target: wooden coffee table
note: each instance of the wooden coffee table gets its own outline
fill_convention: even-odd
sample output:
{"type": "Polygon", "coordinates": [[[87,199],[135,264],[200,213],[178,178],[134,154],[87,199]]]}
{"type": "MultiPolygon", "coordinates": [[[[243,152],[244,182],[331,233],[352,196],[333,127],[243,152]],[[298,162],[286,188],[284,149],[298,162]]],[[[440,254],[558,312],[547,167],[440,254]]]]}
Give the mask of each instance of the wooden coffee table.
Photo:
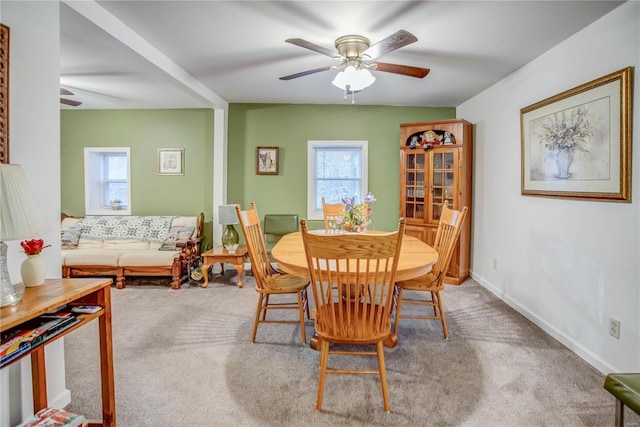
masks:
{"type": "Polygon", "coordinates": [[[229,263],[234,266],[238,273],[238,288],[243,288],[242,277],[244,266],[244,258],[248,256],[248,251],[246,245],[239,245],[237,249],[233,252],[230,252],[222,246],[216,246],[202,254],[203,260],[203,264],[201,269],[204,279],[203,288],[207,288],[208,284],[208,271],[212,264],[221,263],[224,271],[224,263],[229,263]]]}

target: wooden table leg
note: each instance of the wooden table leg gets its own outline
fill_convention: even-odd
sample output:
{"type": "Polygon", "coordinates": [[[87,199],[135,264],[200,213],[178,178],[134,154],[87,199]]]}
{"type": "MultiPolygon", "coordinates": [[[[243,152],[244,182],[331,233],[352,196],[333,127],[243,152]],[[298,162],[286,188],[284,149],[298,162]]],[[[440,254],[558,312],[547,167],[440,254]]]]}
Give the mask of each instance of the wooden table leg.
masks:
{"type": "Polygon", "coordinates": [[[47,399],[46,371],[45,366],[45,357],[44,346],[39,346],[31,355],[32,379],[32,385],[34,413],[35,413],[48,406],[47,399]]]}
{"type": "Polygon", "coordinates": [[[104,315],[100,316],[98,321],[99,331],[101,378],[103,427],[113,427],[116,425],[115,414],[116,407],[115,400],[115,388],[113,358],[112,327],[111,296],[109,288],[103,288],[98,296],[98,300],[105,309],[104,315]]]}
{"type": "Polygon", "coordinates": [[[201,272],[203,276],[204,280],[204,282],[202,286],[202,288],[207,288],[208,286],[208,271],[211,266],[211,265],[206,263],[206,259],[201,268],[201,272]]]}
{"type": "Polygon", "coordinates": [[[240,264],[235,264],[234,266],[236,270],[238,273],[238,280],[237,284],[238,288],[243,288],[242,277],[242,276],[244,269],[244,263],[242,263],[242,258],[240,264]]]}

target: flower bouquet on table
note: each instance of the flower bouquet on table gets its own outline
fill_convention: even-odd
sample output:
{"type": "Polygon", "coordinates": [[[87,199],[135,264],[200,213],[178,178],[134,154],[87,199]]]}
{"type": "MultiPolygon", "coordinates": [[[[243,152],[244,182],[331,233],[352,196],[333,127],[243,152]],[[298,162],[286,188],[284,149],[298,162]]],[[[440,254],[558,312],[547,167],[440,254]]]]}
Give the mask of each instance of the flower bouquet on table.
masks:
{"type": "Polygon", "coordinates": [[[52,245],[44,245],[44,240],[40,239],[22,240],[21,245],[27,257],[23,262],[20,269],[22,281],[26,287],[34,287],[44,284],[47,271],[46,263],[40,255],[42,250],[52,245]]]}
{"type": "Polygon", "coordinates": [[[44,246],[44,239],[33,239],[29,240],[25,240],[20,243],[26,255],[35,255],[39,254],[44,248],[52,246],[48,245],[44,246]]]}
{"type": "Polygon", "coordinates": [[[341,199],[345,205],[345,216],[340,220],[338,220],[337,227],[342,230],[349,232],[362,232],[366,231],[367,227],[371,223],[372,209],[369,205],[373,203],[377,200],[370,191],[365,196],[363,203],[355,203],[355,197],[341,199]]]}

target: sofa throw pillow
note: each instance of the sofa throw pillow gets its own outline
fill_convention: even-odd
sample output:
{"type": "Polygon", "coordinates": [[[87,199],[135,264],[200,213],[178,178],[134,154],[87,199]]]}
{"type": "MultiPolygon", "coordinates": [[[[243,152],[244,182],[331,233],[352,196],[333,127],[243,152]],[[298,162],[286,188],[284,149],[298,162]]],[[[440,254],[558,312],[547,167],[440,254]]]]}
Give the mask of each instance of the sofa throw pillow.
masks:
{"type": "Polygon", "coordinates": [[[61,232],[61,245],[62,249],[76,249],[78,246],[78,242],[82,231],[82,227],[75,226],[77,227],[72,227],[68,229],[61,232]]]}
{"type": "Polygon", "coordinates": [[[159,250],[164,250],[171,251],[176,250],[176,243],[188,241],[191,237],[195,229],[195,226],[172,226],[169,231],[166,238],[165,238],[160,247],[159,250]]]}

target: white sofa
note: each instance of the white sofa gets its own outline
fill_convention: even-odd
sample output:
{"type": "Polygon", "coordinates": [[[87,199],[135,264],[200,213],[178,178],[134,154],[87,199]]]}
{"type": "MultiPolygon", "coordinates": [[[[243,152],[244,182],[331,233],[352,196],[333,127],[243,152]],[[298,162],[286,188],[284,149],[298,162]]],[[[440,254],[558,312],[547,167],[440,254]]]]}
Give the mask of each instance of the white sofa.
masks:
{"type": "Polygon", "coordinates": [[[180,289],[182,277],[186,277],[188,264],[199,261],[204,214],[200,212],[198,216],[103,216],[70,217],[63,214],[61,223],[62,235],[62,277],[103,276],[115,276],[117,289],[126,287],[126,276],[171,276],[172,280],[171,285],[172,289],[180,289]]]}

